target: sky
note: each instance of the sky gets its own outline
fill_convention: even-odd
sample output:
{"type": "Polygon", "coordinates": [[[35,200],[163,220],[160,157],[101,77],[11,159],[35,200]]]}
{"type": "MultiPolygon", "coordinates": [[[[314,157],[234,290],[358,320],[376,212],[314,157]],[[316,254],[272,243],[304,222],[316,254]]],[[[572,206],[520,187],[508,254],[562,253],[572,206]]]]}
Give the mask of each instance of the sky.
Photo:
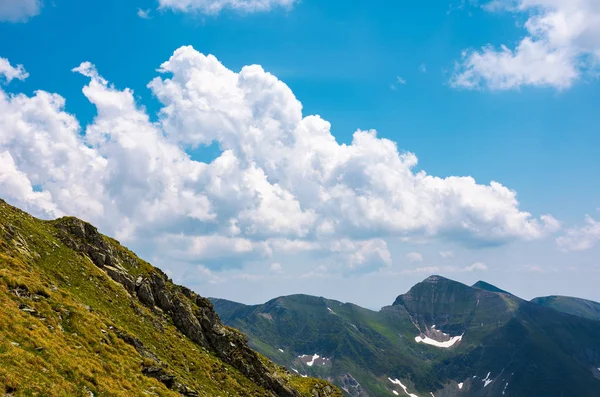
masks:
{"type": "Polygon", "coordinates": [[[360,2],[299,0],[0,0],[0,198],[45,220],[71,214],[90,222],[201,295],[255,304],[283,295],[307,293],[379,309],[432,273],[470,284],[483,279],[526,299],[549,294],[572,295],[600,301],[600,114],[597,108],[600,101],[600,0],[432,0],[414,3],[381,1],[360,2]]]}

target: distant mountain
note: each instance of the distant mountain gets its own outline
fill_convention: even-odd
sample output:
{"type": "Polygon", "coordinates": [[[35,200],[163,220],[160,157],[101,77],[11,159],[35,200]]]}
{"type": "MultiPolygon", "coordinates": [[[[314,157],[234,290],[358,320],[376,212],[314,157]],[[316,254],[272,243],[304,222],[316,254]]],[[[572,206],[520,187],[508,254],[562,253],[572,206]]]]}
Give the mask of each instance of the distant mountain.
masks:
{"type": "Polygon", "coordinates": [[[438,276],[431,276],[395,300],[394,304],[376,312],[348,303],[303,295],[281,297],[260,305],[249,306],[218,299],[212,299],[215,309],[225,323],[248,334],[250,346],[292,371],[329,380],[340,387],[348,397],[379,397],[396,395],[448,397],[461,396],[475,397],[510,396],[557,396],[599,397],[600,386],[600,322],[564,314],[521,299],[483,282],[472,287],[438,276]]]}
{"type": "Polygon", "coordinates": [[[209,301],[186,288],[174,284],[163,272],[144,261],[114,240],[102,235],[93,226],[78,219],[67,217],[52,221],[41,221],[0,200],[0,395],[13,396],[178,396],[342,397],[338,389],[325,381],[297,376],[278,366],[249,348],[245,336],[222,324],[209,301]]]}
{"type": "Polygon", "coordinates": [[[510,293],[495,286],[484,281],[478,281],[471,287],[486,290],[492,292],[502,293],[511,295],[510,294],[510,293]]]}
{"type": "Polygon", "coordinates": [[[546,307],[565,313],[581,317],[600,321],[600,303],[579,298],[560,296],[550,296],[546,297],[534,298],[531,302],[546,307]]]}

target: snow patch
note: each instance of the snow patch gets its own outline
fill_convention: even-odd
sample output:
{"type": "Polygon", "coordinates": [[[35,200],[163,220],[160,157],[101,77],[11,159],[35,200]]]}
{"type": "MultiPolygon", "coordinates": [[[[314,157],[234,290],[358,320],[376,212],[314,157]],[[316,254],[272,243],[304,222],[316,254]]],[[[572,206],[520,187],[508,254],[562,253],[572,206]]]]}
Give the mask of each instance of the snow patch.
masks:
{"type": "Polygon", "coordinates": [[[296,372],[294,373],[299,373],[298,370],[297,370],[293,368],[292,367],[292,371],[296,372]]]}
{"type": "Polygon", "coordinates": [[[311,361],[307,362],[306,364],[309,366],[313,366],[316,359],[318,359],[320,356],[318,354],[314,354],[311,361]]]}
{"type": "Polygon", "coordinates": [[[282,353],[284,353],[284,350],[280,349],[277,349],[282,353]]]}
{"type": "Polygon", "coordinates": [[[325,365],[332,360],[330,358],[322,357],[318,354],[315,354],[311,355],[302,355],[297,357],[302,360],[309,358],[311,360],[303,363],[310,367],[311,367],[316,364],[319,365],[319,364],[324,366],[325,365]],[[316,361],[320,359],[319,363],[316,361]]]}
{"type": "Polygon", "coordinates": [[[331,308],[327,307],[327,310],[332,314],[337,315],[331,308]]]}
{"type": "Polygon", "coordinates": [[[464,384],[461,382],[462,383],[458,383],[458,388],[462,390],[464,384]]]}
{"type": "Polygon", "coordinates": [[[418,397],[417,395],[409,393],[406,386],[402,384],[401,380],[388,378],[389,381],[401,387],[404,391],[409,397],[418,397]]]}
{"type": "Polygon", "coordinates": [[[419,336],[415,337],[415,341],[418,343],[422,343],[442,348],[448,348],[452,347],[455,343],[461,341],[463,336],[464,335],[460,335],[460,336],[453,337],[449,340],[444,342],[439,342],[430,338],[426,336],[425,337],[419,336]]]}
{"type": "Polygon", "coordinates": [[[394,390],[392,391],[394,395],[398,395],[400,394],[396,391],[394,390]]]}
{"type": "Polygon", "coordinates": [[[485,379],[481,380],[484,382],[484,388],[488,386],[491,382],[492,384],[492,380],[489,378],[491,374],[491,372],[488,372],[488,373],[485,379]]]}
{"type": "Polygon", "coordinates": [[[505,395],[506,390],[509,384],[508,382],[507,382],[503,390],[502,395],[505,395]]]}

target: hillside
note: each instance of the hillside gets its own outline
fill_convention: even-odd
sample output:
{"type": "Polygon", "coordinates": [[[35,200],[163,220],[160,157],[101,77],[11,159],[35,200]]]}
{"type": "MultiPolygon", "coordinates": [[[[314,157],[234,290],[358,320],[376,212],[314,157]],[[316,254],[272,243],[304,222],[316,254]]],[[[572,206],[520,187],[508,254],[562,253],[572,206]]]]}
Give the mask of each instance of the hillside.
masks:
{"type": "Polygon", "coordinates": [[[495,286],[484,281],[479,281],[477,282],[471,287],[486,290],[492,292],[502,293],[506,294],[510,294],[510,293],[495,286]]]}
{"type": "Polygon", "coordinates": [[[600,303],[579,298],[560,296],[550,296],[546,297],[540,297],[534,299],[530,302],[565,313],[589,319],[600,321],[600,303]]]}
{"type": "Polygon", "coordinates": [[[394,303],[378,312],[368,310],[352,304],[304,295],[281,297],[261,305],[249,306],[212,298],[215,309],[226,323],[248,334],[250,345],[276,362],[302,374],[328,379],[340,387],[348,397],[380,397],[394,395],[449,397],[458,396],[590,396],[597,396],[600,389],[600,326],[597,322],[570,316],[527,302],[507,293],[472,287],[433,275],[398,297],[394,303]]]}
{"type": "Polygon", "coordinates": [[[140,259],[116,241],[100,234],[93,226],[75,218],[63,218],[53,221],[41,221],[0,200],[0,304],[3,309],[0,313],[0,393],[13,396],[251,396],[328,397],[341,396],[338,390],[326,382],[294,375],[249,348],[244,335],[222,324],[209,301],[186,288],[173,284],[163,272],[140,259]]]}

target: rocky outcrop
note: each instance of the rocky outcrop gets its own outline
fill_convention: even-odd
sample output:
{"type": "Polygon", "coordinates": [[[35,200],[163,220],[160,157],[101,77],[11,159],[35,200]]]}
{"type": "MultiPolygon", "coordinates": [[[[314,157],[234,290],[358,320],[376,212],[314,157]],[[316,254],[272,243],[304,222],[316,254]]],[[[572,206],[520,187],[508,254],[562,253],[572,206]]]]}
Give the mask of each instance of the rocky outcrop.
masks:
{"type": "MultiPolygon", "coordinates": [[[[54,225],[59,232],[58,236],[63,243],[72,249],[88,256],[96,266],[104,270],[111,279],[120,284],[133,296],[137,297],[142,304],[153,310],[164,313],[183,334],[197,344],[212,352],[218,357],[238,370],[255,383],[281,397],[298,397],[298,392],[287,387],[277,376],[269,370],[256,352],[249,348],[246,337],[242,334],[223,325],[214,310],[210,301],[198,295],[187,288],[175,285],[156,267],[145,273],[140,271],[142,267],[138,259],[125,250],[119,249],[118,243],[111,241],[99,233],[95,227],[78,219],[69,217],[57,220],[54,225]],[[130,273],[140,274],[135,279],[130,273]]],[[[162,373],[159,366],[144,369],[146,375],[155,377],[165,384],[171,381],[167,374],[162,373]]],[[[337,390],[329,385],[316,386],[312,393],[316,397],[326,397],[334,394],[337,390]]]]}

